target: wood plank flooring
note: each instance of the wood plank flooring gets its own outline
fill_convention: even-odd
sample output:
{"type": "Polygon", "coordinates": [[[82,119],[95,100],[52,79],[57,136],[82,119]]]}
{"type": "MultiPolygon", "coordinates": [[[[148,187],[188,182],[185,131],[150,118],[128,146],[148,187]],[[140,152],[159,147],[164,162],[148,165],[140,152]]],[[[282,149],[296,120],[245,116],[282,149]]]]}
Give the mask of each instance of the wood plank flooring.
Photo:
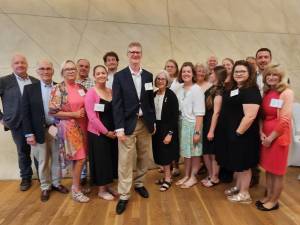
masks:
{"type": "MultiPolygon", "coordinates": [[[[149,171],[146,181],[146,186],[150,193],[150,199],[143,199],[134,192],[124,215],[117,216],[115,212],[116,201],[110,202],[98,199],[95,187],[90,195],[91,201],[86,204],[82,204],[74,202],[69,195],[64,195],[53,191],[49,201],[45,203],[40,202],[40,190],[37,181],[34,181],[33,187],[29,190],[25,192],[19,192],[19,181],[0,181],[0,225],[42,225],[46,224],[55,225],[66,225],[70,224],[81,225],[143,225],[247,225],[300,225],[300,182],[296,178],[300,172],[300,168],[289,168],[285,181],[285,187],[281,197],[279,210],[271,212],[262,212],[257,210],[254,205],[254,201],[262,196],[264,191],[264,174],[262,173],[261,184],[250,190],[254,200],[252,205],[242,205],[228,202],[224,196],[223,191],[231,184],[222,184],[210,189],[203,187],[199,184],[190,189],[186,190],[178,188],[173,185],[169,191],[162,193],[158,191],[158,187],[153,182],[160,176],[156,170],[149,171]]],[[[64,179],[63,183],[69,187],[71,183],[71,179],[64,179]]]]}

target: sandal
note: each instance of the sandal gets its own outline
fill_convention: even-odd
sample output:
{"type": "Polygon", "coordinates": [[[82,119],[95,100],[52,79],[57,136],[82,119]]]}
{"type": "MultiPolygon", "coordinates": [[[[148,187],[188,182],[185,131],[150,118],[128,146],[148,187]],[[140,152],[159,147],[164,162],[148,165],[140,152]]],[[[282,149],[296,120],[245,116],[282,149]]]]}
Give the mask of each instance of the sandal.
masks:
{"type": "Polygon", "coordinates": [[[108,200],[109,201],[114,200],[114,197],[111,193],[107,192],[98,192],[98,197],[104,199],[104,200],[108,200]]]}
{"type": "Polygon", "coordinates": [[[235,185],[234,187],[232,187],[228,189],[225,190],[224,193],[226,196],[231,196],[236,194],[240,191],[239,190],[235,185]]]}
{"type": "Polygon", "coordinates": [[[252,201],[252,200],[249,193],[240,193],[230,196],[228,196],[227,199],[232,202],[234,202],[246,204],[250,204],[252,201]]]}
{"type": "Polygon", "coordinates": [[[205,183],[202,183],[202,185],[209,188],[217,185],[221,183],[219,182],[221,181],[215,182],[210,179],[205,183]]]}
{"type": "Polygon", "coordinates": [[[171,182],[164,181],[162,185],[161,185],[159,190],[162,192],[164,192],[168,190],[171,186],[171,182]]]}
{"type": "Polygon", "coordinates": [[[77,192],[76,192],[72,190],[72,198],[73,200],[81,203],[85,203],[89,202],[90,198],[89,200],[89,197],[85,196],[81,191],[77,192]]]}
{"type": "Polygon", "coordinates": [[[206,177],[200,181],[203,185],[208,182],[211,178],[208,176],[206,177]]]}
{"type": "Polygon", "coordinates": [[[157,179],[155,182],[156,185],[162,185],[164,182],[165,181],[164,178],[159,178],[161,179],[157,179]]]}

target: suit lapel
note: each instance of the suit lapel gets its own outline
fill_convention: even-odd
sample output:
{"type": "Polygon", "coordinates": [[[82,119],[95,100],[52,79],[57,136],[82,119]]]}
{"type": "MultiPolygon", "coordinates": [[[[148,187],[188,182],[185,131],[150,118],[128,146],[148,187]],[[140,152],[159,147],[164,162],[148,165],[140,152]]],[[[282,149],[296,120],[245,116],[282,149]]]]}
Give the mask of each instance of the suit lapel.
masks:
{"type": "Polygon", "coordinates": [[[142,100],[144,98],[145,94],[145,83],[146,83],[144,71],[142,69],[141,78],[141,93],[140,100],[142,100]]]}
{"type": "Polygon", "coordinates": [[[35,84],[34,83],[35,87],[37,100],[39,104],[40,108],[43,112],[43,114],[45,114],[44,109],[43,101],[42,96],[41,83],[40,81],[38,82],[35,84]]]}
{"type": "Polygon", "coordinates": [[[17,79],[14,74],[11,74],[9,78],[10,79],[9,84],[10,87],[15,87],[15,89],[18,95],[21,97],[21,92],[18,84],[17,79]]]}

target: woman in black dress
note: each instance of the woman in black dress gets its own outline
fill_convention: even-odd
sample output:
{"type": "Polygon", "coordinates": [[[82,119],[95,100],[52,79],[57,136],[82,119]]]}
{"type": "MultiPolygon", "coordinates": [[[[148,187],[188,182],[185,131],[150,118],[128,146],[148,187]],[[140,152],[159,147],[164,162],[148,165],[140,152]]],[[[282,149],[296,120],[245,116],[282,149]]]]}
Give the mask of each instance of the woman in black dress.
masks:
{"type": "Polygon", "coordinates": [[[204,162],[208,171],[208,177],[207,177],[201,181],[203,185],[207,187],[211,187],[219,183],[219,179],[218,177],[219,171],[219,167],[215,159],[215,139],[214,141],[215,133],[215,129],[217,125],[219,114],[221,109],[222,101],[222,96],[224,88],[224,84],[227,74],[225,67],[221,66],[216,66],[211,73],[209,78],[213,85],[205,92],[205,102],[206,112],[203,121],[203,156],[204,162]]]}
{"type": "Polygon", "coordinates": [[[216,159],[219,164],[229,170],[235,172],[237,180],[235,186],[225,191],[225,193],[229,201],[244,203],[251,203],[251,198],[249,192],[249,188],[251,177],[251,168],[257,165],[259,158],[259,154],[260,140],[257,114],[261,103],[261,97],[256,82],[255,74],[251,65],[247,62],[243,60],[235,62],[233,69],[233,79],[229,90],[224,92],[223,97],[221,111],[216,134],[216,159]]]}
{"type": "Polygon", "coordinates": [[[90,173],[92,183],[99,187],[98,196],[101,198],[107,200],[113,200],[116,193],[107,186],[112,183],[117,174],[117,153],[118,151],[116,137],[114,130],[112,108],[112,90],[106,87],[107,75],[107,69],[103,66],[99,65],[94,67],[95,87],[91,88],[86,95],[85,100],[85,107],[89,121],[88,126],[88,139],[89,151],[90,173]]]}
{"type": "Polygon", "coordinates": [[[179,110],[178,101],[176,96],[171,90],[167,88],[168,82],[168,73],[163,70],[156,76],[155,81],[155,86],[159,89],[155,92],[154,97],[156,116],[156,132],[153,136],[152,140],[154,161],[158,164],[163,166],[164,178],[156,182],[161,185],[160,187],[160,191],[166,191],[170,188],[171,184],[171,171],[170,166],[173,160],[176,160],[179,156],[178,128],[178,124],[179,110]]]}

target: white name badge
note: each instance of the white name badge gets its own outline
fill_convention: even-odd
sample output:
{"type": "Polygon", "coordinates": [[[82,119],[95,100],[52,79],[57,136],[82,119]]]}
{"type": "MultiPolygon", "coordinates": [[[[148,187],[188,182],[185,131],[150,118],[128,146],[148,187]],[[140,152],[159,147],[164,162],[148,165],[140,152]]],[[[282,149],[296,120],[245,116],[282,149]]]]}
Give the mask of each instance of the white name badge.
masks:
{"type": "Polygon", "coordinates": [[[282,108],[283,104],[283,100],[279,99],[271,99],[270,106],[271,107],[278,108],[282,108]]]}
{"type": "Polygon", "coordinates": [[[145,83],[145,90],[149,91],[147,90],[153,90],[153,87],[151,82],[149,83],[145,83]]]}
{"type": "Polygon", "coordinates": [[[48,128],[48,133],[54,138],[55,138],[58,132],[58,128],[56,126],[52,125],[48,128]]]}
{"type": "Polygon", "coordinates": [[[81,97],[85,96],[85,93],[83,89],[79,89],[78,92],[81,97]]]}
{"type": "Polygon", "coordinates": [[[231,97],[235,96],[239,94],[239,89],[234,89],[236,90],[232,90],[230,93],[230,97],[231,97]]]}
{"type": "Polygon", "coordinates": [[[104,104],[95,104],[94,107],[94,111],[100,112],[104,112],[105,106],[104,104]]]}

